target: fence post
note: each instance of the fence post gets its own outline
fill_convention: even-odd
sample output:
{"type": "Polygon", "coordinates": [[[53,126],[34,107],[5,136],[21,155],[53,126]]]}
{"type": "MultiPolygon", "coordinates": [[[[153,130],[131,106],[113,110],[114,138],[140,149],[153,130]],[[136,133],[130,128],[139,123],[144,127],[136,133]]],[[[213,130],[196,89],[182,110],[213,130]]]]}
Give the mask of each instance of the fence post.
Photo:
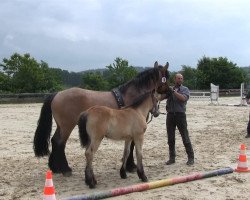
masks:
{"type": "Polygon", "coordinates": [[[215,101],[216,101],[218,105],[219,91],[219,86],[217,86],[212,83],[210,83],[211,93],[211,97],[210,95],[211,101],[212,104],[214,100],[215,101]]]}
{"type": "Polygon", "coordinates": [[[246,99],[245,95],[244,91],[245,93],[244,88],[244,83],[241,83],[240,98],[241,96],[240,103],[241,106],[246,105],[246,99]]]}

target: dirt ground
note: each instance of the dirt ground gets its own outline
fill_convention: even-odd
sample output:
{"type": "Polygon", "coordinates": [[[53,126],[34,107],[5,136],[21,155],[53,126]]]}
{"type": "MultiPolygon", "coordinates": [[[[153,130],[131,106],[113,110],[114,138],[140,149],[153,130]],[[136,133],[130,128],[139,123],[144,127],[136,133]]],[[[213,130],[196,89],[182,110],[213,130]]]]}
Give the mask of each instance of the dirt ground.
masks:
{"type": "MultiPolygon", "coordinates": [[[[195,154],[195,164],[191,166],[186,166],[187,157],[178,130],[176,138],[176,147],[177,155],[175,164],[169,166],[165,165],[168,155],[168,149],[166,135],[165,115],[161,115],[150,123],[146,132],[143,150],[145,172],[150,182],[163,179],[170,179],[176,177],[189,175],[198,172],[203,172],[228,167],[236,168],[240,145],[244,143],[248,148],[246,157],[250,160],[250,138],[245,138],[250,106],[233,106],[240,103],[240,99],[235,97],[219,98],[219,105],[211,105],[208,100],[198,101],[192,100],[188,101],[187,110],[188,127],[195,154]]],[[[46,172],[48,168],[48,157],[39,159],[34,156],[32,143],[42,104],[1,104],[0,110],[0,198],[5,200],[12,199],[25,200],[42,199],[46,172]]],[[[99,191],[108,190],[119,187],[123,187],[140,183],[136,173],[128,175],[128,179],[121,179],[119,173],[123,148],[123,143],[104,139],[94,159],[94,170],[98,183],[96,188],[91,190],[84,184],[84,175],[85,161],[84,150],[80,146],[77,129],[75,128],[68,141],[66,149],[66,154],[69,164],[73,170],[73,176],[64,178],[61,174],[53,174],[53,182],[55,187],[57,199],[78,195],[87,194],[99,191]]],[[[111,198],[116,200],[151,199],[195,200],[199,199],[210,200],[250,200],[250,173],[234,173],[194,181],[125,195],[111,198]]],[[[165,113],[164,100],[161,104],[161,111],[165,113]]]]}

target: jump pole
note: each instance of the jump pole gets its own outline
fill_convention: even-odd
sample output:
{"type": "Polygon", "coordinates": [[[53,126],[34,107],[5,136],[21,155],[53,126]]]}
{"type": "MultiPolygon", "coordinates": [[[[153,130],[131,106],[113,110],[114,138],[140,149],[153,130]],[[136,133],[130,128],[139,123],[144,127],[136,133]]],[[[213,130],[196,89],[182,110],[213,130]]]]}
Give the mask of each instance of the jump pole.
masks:
{"type": "Polygon", "coordinates": [[[86,194],[79,196],[77,196],[69,197],[62,200],[94,200],[101,199],[118,196],[135,192],[139,192],[157,188],[176,184],[181,183],[207,178],[226,174],[233,173],[234,171],[232,168],[228,167],[227,168],[223,168],[206,172],[200,172],[185,176],[175,177],[177,178],[165,179],[151,182],[138,184],[130,186],[112,189],[108,191],[103,191],[97,192],[90,194],[86,194]]]}

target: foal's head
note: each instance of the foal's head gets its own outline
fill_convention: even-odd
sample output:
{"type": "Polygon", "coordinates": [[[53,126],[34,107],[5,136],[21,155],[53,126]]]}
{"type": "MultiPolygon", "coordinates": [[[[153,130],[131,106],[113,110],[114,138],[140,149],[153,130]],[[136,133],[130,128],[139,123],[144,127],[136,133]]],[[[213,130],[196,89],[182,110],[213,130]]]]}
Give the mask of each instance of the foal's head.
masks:
{"type": "Polygon", "coordinates": [[[158,117],[160,113],[159,110],[159,106],[158,102],[160,101],[158,97],[159,96],[157,92],[154,90],[149,92],[148,92],[141,95],[137,98],[135,99],[131,105],[125,107],[139,108],[146,111],[147,113],[151,113],[154,117],[158,117]],[[145,106],[144,104],[145,102],[145,106]]]}
{"type": "Polygon", "coordinates": [[[151,95],[153,105],[151,110],[149,111],[154,117],[158,117],[160,114],[159,107],[159,103],[160,101],[158,97],[158,93],[155,91],[153,91],[151,95]]]}

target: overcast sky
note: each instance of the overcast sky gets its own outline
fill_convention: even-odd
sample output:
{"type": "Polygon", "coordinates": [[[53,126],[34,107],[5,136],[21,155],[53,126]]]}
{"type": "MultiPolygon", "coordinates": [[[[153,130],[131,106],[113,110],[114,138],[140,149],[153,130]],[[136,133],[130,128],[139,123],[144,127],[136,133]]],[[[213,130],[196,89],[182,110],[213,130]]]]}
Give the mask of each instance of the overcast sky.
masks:
{"type": "Polygon", "coordinates": [[[15,52],[20,54],[29,53],[39,62],[43,60],[51,67],[57,67],[76,72],[94,68],[102,68],[113,63],[117,56],[127,60],[129,64],[135,66],[152,66],[156,60],[161,64],[170,63],[170,71],[177,71],[181,69],[181,65],[196,67],[197,61],[204,56],[213,57],[226,57],[239,66],[250,66],[250,0],[244,0],[119,0],[0,0],[0,63],[3,58],[8,58],[15,52]]]}

